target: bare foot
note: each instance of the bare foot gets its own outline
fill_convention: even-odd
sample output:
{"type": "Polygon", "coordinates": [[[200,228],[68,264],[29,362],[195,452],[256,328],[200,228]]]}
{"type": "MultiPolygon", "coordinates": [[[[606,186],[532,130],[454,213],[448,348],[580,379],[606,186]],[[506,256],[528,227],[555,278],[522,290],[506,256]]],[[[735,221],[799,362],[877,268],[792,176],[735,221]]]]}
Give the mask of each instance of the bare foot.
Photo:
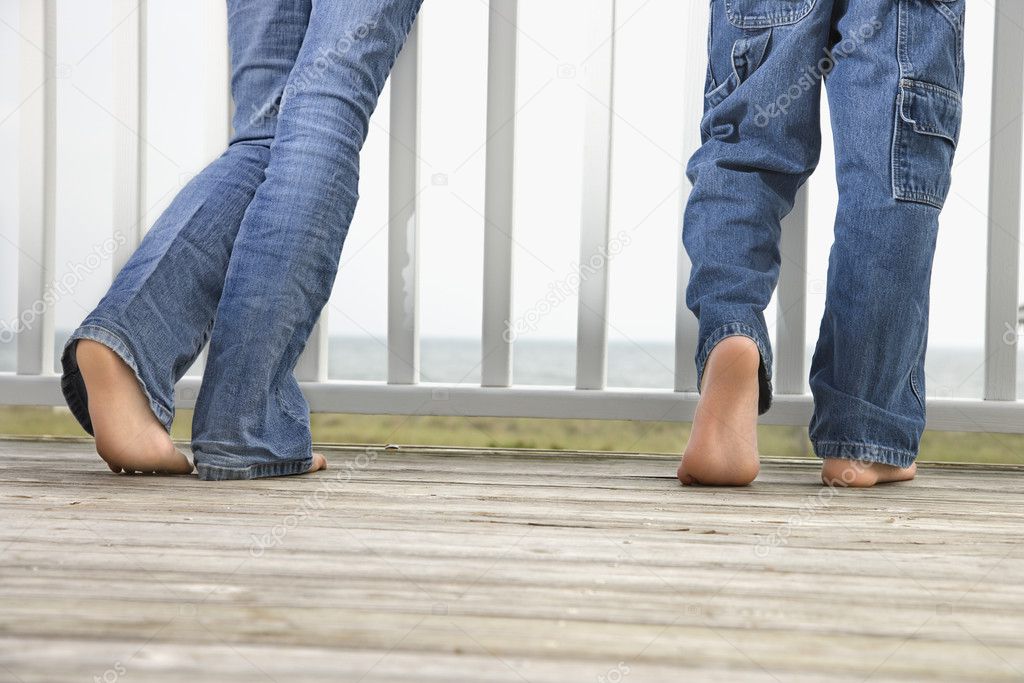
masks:
{"type": "Polygon", "coordinates": [[[861,488],[869,487],[879,484],[913,480],[916,474],[916,462],[906,469],[884,464],[842,459],[824,459],[821,477],[824,484],[829,486],[861,488]]]}
{"type": "Polygon", "coordinates": [[[748,337],[734,336],[720,341],[711,352],[703,374],[701,396],[697,406],[691,435],[677,472],[678,479],[685,485],[745,486],[755,479],[759,471],[759,461],[756,430],[758,413],[760,356],[756,344],[748,337]]]}
{"type": "Polygon", "coordinates": [[[77,343],[75,354],[88,394],[88,408],[94,431],[97,452],[114,473],[144,473],[189,474],[193,468],[187,457],[176,449],[166,430],[153,413],[143,390],[131,369],[116,354],[103,344],[89,340],[82,340],[77,343]]]}
{"type": "Polygon", "coordinates": [[[325,457],[321,454],[313,452],[313,461],[310,469],[306,471],[306,474],[328,469],[328,465],[325,457]]]}

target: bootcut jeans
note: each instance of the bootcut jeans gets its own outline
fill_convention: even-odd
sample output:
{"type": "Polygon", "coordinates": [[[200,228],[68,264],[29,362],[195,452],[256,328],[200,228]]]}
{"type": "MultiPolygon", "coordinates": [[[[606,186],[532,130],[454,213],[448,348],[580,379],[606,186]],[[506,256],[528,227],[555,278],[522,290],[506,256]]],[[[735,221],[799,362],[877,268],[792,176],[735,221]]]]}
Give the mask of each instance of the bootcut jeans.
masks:
{"type": "Polygon", "coordinates": [[[227,151],[186,185],[152,227],[97,306],[72,335],[62,354],[62,387],[68,405],[85,430],[92,433],[86,389],[74,355],[77,341],[88,338],[108,346],[133,370],[157,418],[169,429],[174,415],[174,386],[209,340],[209,352],[193,420],[192,450],[201,479],[245,479],[303,473],[312,465],[309,409],[292,371],[330,292],[357,200],[359,156],[377,100],[423,0],[228,0],[234,132],[227,151]]]}

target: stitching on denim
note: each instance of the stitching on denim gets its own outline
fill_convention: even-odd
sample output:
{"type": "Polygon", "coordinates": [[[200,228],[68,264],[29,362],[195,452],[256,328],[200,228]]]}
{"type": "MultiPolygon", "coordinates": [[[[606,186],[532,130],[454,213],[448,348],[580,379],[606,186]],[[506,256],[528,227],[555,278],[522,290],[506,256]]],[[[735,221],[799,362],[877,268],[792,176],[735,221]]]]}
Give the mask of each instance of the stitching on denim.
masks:
{"type": "MultiPolygon", "coordinates": [[[[962,107],[962,97],[960,93],[919,79],[924,74],[918,74],[911,58],[910,49],[915,40],[910,34],[910,24],[911,0],[899,0],[898,23],[898,54],[901,88],[907,86],[907,81],[912,81],[912,86],[944,95],[962,107]]],[[[957,82],[962,88],[964,77],[964,66],[963,43],[964,38],[963,23],[958,14],[952,10],[941,0],[925,0],[925,4],[930,4],[951,26],[955,34],[957,63],[955,69],[957,82]]],[[[915,122],[915,129],[919,132],[934,133],[948,138],[943,131],[931,127],[919,126],[915,122]]],[[[931,195],[924,195],[932,199],[926,203],[942,208],[945,199],[931,195]]],[[[894,198],[898,199],[902,198],[897,192],[894,172],[894,198]]],[[[897,112],[897,127],[901,115],[902,105],[897,112]]],[[[914,201],[921,201],[919,196],[914,201]]],[[[955,147],[957,142],[951,140],[955,147]]]]}
{"type": "Polygon", "coordinates": [[[940,1],[931,3],[939,11],[950,24],[954,30],[959,33],[963,31],[963,26],[959,16],[944,3],[940,1]]]}
{"type": "Polygon", "coordinates": [[[726,0],[726,12],[729,22],[737,27],[746,29],[755,28],[768,28],[795,24],[807,17],[815,7],[816,0],[804,0],[803,8],[785,11],[767,12],[743,11],[734,7],[737,0],[726,0]]]}
{"type": "Polygon", "coordinates": [[[900,83],[899,115],[901,120],[910,124],[916,132],[942,137],[950,141],[954,148],[957,144],[958,130],[952,135],[945,129],[923,123],[917,118],[910,117],[904,111],[909,100],[911,109],[913,109],[914,98],[919,96],[914,91],[923,90],[945,99],[945,105],[953,109],[957,118],[962,118],[962,98],[957,93],[942,87],[927,82],[910,79],[903,79],[900,83]],[[905,96],[909,94],[910,100],[905,96]]]}
{"type": "Polygon", "coordinates": [[[944,208],[944,203],[940,201],[935,197],[929,193],[906,190],[904,188],[895,198],[899,200],[910,201],[918,203],[926,204],[939,209],[944,208]]]}
{"type": "Polygon", "coordinates": [[[943,130],[923,124],[913,119],[908,120],[904,113],[907,103],[907,97],[914,97],[914,91],[918,89],[934,93],[949,100],[949,103],[957,106],[957,116],[962,115],[962,99],[959,94],[941,86],[924,81],[901,77],[898,87],[895,122],[893,136],[891,177],[893,198],[897,200],[910,201],[929,205],[941,210],[944,206],[945,198],[933,193],[911,190],[908,186],[907,177],[910,173],[908,158],[903,155],[902,150],[908,126],[917,134],[943,138],[956,149],[957,143],[943,130]]]}
{"type": "Polygon", "coordinates": [[[818,450],[827,451],[834,449],[851,451],[865,458],[870,458],[880,456],[888,461],[913,462],[918,455],[910,451],[865,442],[851,441],[819,440],[812,443],[817,457],[848,459],[837,453],[828,453],[821,455],[818,450]]]}
{"type": "Polygon", "coordinates": [[[905,450],[864,441],[827,439],[828,440],[818,440],[813,443],[824,446],[835,446],[860,450],[869,450],[882,453],[903,454],[912,454],[905,450]]]}
{"type": "Polygon", "coordinates": [[[957,38],[957,68],[958,84],[963,91],[965,77],[965,32],[966,8],[961,16],[957,17],[955,13],[946,6],[942,4],[942,11],[947,12],[953,17],[949,20],[953,23],[957,38]],[[955,22],[954,19],[960,19],[955,22]]]}
{"type": "Polygon", "coordinates": [[[709,13],[709,21],[707,41],[708,87],[705,88],[705,92],[710,92],[717,88],[714,72],[712,65],[713,42],[715,35],[714,27],[715,21],[715,8],[716,0],[710,0],[709,13]]]}
{"type": "Polygon", "coordinates": [[[929,90],[945,96],[960,106],[962,98],[960,94],[954,91],[939,85],[926,81],[920,80],[913,78],[902,78],[900,83],[901,87],[929,90]]]}
{"type": "MultiPolygon", "coordinates": [[[[897,99],[895,112],[891,154],[891,183],[892,195],[894,199],[900,199],[900,194],[898,187],[898,171],[902,163],[901,146],[901,122],[904,94],[903,89],[898,86],[896,95],[897,99]]],[[[912,71],[912,65],[909,65],[909,59],[907,43],[906,14],[906,0],[899,0],[897,19],[897,56],[900,84],[912,71]]]]}
{"type": "Polygon", "coordinates": [[[900,170],[902,166],[902,135],[901,114],[903,106],[904,92],[902,88],[898,88],[897,96],[891,157],[891,167],[892,195],[894,199],[900,199],[901,195],[899,179],[900,170]]]}
{"type": "Polygon", "coordinates": [[[202,480],[237,480],[263,478],[277,476],[287,476],[306,472],[312,465],[312,455],[308,458],[269,463],[261,463],[242,468],[232,468],[196,463],[197,472],[202,480]]]}
{"type": "MultiPolygon", "coordinates": [[[[958,83],[962,88],[965,74],[965,56],[964,52],[965,22],[960,16],[940,0],[931,0],[930,4],[942,15],[951,26],[956,36],[957,70],[957,77],[958,83]]],[[[900,0],[898,19],[900,27],[898,33],[899,42],[898,51],[901,68],[901,77],[917,76],[910,55],[911,39],[908,28],[909,24],[908,15],[910,11],[909,4],[910,0],[900,0]]]]}
{"type": "Polygon", "coordinates": [[[910,58],[910,48],[909,23],[908,15],[909,13],[909,0],[899,0],[897,37],[898,43],[897,47],[900,76],[901,80],[914,75],[914,69],[913,64],[910,58]]]}

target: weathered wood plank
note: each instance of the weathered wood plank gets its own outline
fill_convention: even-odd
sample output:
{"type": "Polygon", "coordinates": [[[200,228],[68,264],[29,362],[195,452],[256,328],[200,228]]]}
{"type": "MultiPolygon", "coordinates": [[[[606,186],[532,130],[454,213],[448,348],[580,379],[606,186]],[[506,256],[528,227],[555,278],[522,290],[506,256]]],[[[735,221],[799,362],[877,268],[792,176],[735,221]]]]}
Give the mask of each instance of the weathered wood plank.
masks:
{"type": "Polygon", "coordinates": [[[926,468],[915,483],[867,491],[832,492],[816,484],[816,461],[768,461],[758,485],[738,490],[683,489],[673,480],[674,457],[634,455],[554,454],[407,449],[370,452],[355,447],[327,451],[334,469],[322,476],[239,483],[204,483],[192,478],[117,477],[106,473],[87,442],[0,440],[0,671],[27,682],[120,674],[143,680],[310,680],[419,681],[716,680],[1018,680],[1024,668],[1024,493],[1019,485],[1021,468],[926,468]]]}
{"type": "MultiPolygon", "coordinates": [[[[128,669],[143,672],[150,683],[181,682],[180,670],[189,670],[189,681],[244,682],[269,678],[279,681],[359,681],[366,683],[418,680],[445,683],[477,683],[482,680],[503,683],[561,683],[579,679],[582,674],[605,675],[620,664],[607,658],[605,667],[562,657],[499,659],[489,654],[449,651],[434,653],[329,648],[234,645],[212,642],[181,645],[173,643],[149,642],[140,639],[87,641],[16,638],[0,641],[0,654],[10,651],[0,664],[25,668],[45,657],[53,657],[53,670],[62,674],[53,678],[68,680],[81,672],[68,664],[82,662],[88,670],[103,671],[117,660],[128,669]],[[293,662],[303,661],[303,671],[296,671],[293,662]]],[[[771,681],[763,671],[744,671],[719,667],[665,667],[633,662],[626,677],[605,680],[639,680],[648,683],[676,683],[697,677],[710,683],[742,683],[771,681]]],[[[792,673],[786,674],[787,683],[815,683],[824,679],[818,674],[792,673]]],[[[863,683],[863,677],[833,675],[830,680],[863,683]]],[[[30,674],[22,678],[27,683],[54,679],[30,674]]],[[[895,679],[877,674],[871,682],[886,683],[895,679]]]]}

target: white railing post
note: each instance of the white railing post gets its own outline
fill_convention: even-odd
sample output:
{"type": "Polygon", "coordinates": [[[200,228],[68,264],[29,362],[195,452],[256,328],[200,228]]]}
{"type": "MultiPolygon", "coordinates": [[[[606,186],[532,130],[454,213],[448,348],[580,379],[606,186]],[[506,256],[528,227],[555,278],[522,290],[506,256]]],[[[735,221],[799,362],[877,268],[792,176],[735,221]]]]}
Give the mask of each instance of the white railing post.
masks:
{"type": "Polygon", "coordinates": [[[782,261],[777,294],[776,347],[776,363],[775,386],[778,394],[804,394],[807,371],[806,354],[807,283],[808,213],[808,187],[805,183],[798,193],[792,212],[783,222],[780,249],[782,261]]]}
{"type": "Polygon", "coordinates": [[[591,95],[586,102],[581,217],[577,337],[576,388],[586,390],[605,389],[607,376],[608,287],[612,144],[614,105],[615,16],[616,0],[592,0],[587,12],[591,36],[597,46],[583,66],[586,91],[591,95]]]}
{"type": "Polygon", "coordinates": [[[507,387],[512,383],[512,337],[514,330],[510,329],[512,314],[512,242],[514,198],[514,164],[516,97],[517,28],[517,0],[490,0],[487,95],[484,263],[481,380],[483,386],[507,387]]]}
{"type": "MultiPolygon", "coordinates": [[[[228,19],[226,2],[204,3],[202,21],[206,63],[204,73],[204,112],[206,163],[210,163],[224,153],[232,135],[233,99],[231,87],[231,70],[230,49],[228,41],[228,19]]],[[[198,356],[189,374],[201,374],[205,366],[208,349],[203,348],[198,356]]],[[[305,377],[315,369],[309,366],[310,359],[304,356],[299,361],[296,370],[297,377],[305,377]]],[[[320,353],[314,358],[327,357],[326,344],[321,344],[320,353]]],[[[316,373],[322,365],[326,369],[326,362],[316,366],[316,373]]],[[[326,379],[326,370],[323,375],[326,379]]]]}
{"type": "Polygon", "coordinates": [[[116,275],[136,248],[145,230],[146,148],[145,144],[146,114],[145,110],[147,65],[146,50],[146,24],[147,0],[112,0],[112,16],[117,20],[125,19],[117,27],[112,36],[114,73],[113,114],[120,123],[114,127],[113,174],[113,229],[120,245],[112,257],[112,274],[116,275]]]}
{"type": "Polygon", "coordinates": [[[1024,136],[1021,120],[1024,89],[1024,4],[1019,0],[996,0],[996,15],[994,49],[991,158],[988,234],[984,397],[989,400],[1013,400],[1017,398],[1017,363],[1021,222],[1022,143],[1024,136]]]}
{"type": "MultiPolygon", "coordinates": [[[[512,245],[516,95],[516,0],[491,0],[488,88],[483,387],[443,384],[448,400],[431,400],[439,385],[418,385],[416,245],[419,51],[417,28],[397,66],[392,88],[391,206],[389,268],[389,343],[392,348],[388,384],[328,381],[326,319],[319,321],[296,371],[313,410],[360,413],[678,421],[691,421],[696,404],[693,364],[697,324],[684,305],[689,263],[681,251],[677,265],[676,364],[675,389],[578,390],[605,387],[607,274],[602,268],[582,279],[577,388],[511,387],[512,339],[509,332],[512,296],[512,245]]],[[[1024,5],[1014,0],[997,0],[995,44],[987,287],[985,399],[929,399],[929,429],[1024,434],[1024,403],[1014,390],[1018,382],[1016,362],[1024,144],[1021,110],[1024,84],[1024,5]]],[[[59,378],[53,373],[53,295],[56,188],[56,0],[21,0],[20,27],[23,55],[20,99],[18,328],[16,373],[0,373],[0,405],[62,405],[59,378]]],[[[118,17],[113,37],[116,66],[114,108],[128,129],[116,131],[115,168],[118,194],[113,229],[127,229],[136,242],[142,231],[145,154],[145,4],[134,7],[129,0],[112,0],[118,17]]],[[[804,425],[812,412],[812,398],[804,392],[806,308],[807,196],[803,190],[782,231],[783,266],[779,286],[777,402],[764,424],[804,425]]],[[[599,100],[588,112],[581,242],[582,259],[608,245],[611,115],[599,100]]],[[[706,3],[691,3],[686,82],[686,156],[697,147],[705,61],[706,3]]],[[[225,102],[212,80],[225,80],[222,73],[208,82],[209,116],[219,119],[207,129],[211,155],[227,138],[225,102]]],[[[613,43],[595,55],[588,86],[612,99],[613,43]]],[[[198,376],[182,379],[181,407],[190,407],[200,382],[198,376]]],[[[598,24],[614,17],[614,0],[596,0],[598,24]]],[[[221,50],[212,63],[223,73],[225,54],[211,30],[206,37],[212,50],[221,50]]]]}
{"type": "Polygon", "coordinates": [[[416,21],[391,75],[388,261],[388,383],[393,384],[417,384],[420,378],[418,236],[418,206],[420,47],[421,20],[416,21]]]}
{"type": "Polygon", "coordinates": [[[207,161],[211,161],[221,155],[230,141],[232,126],[233,103],[231,89],[231,76],[230,51],[227,39],[228,33],[227,13],[226,3],[222,2],[203,3],[203,29],[206,58],[204,77],[205,97],[204,107],[205,113],[205,142],[207,161]]]}
{"type": "Polygon", "coordinates": [[[23,37],[21,55],[21,86],[19,171],[20,179],[19,227],[17,351],[17,373],[24,375],[48,375],[53,373],[54,335],[54,302],[49,291],[54,275],[56,215],[56,0],[22,0],[20,7],[20,31],[23,37]]]}
{"type": "MultiPolygon", "coordinates": [[[[684,151],[683,158],[688,159],[701,144],[699,126],[703,113],[704,100],[703,96],[708,55],[707,48],[708,2],[691,2],[689,7],[686,31],[687,48],[683,83],[684,93],[684,151]]],[[[697,320],[686,304],[686,291],[691,270],[691,264],[680,239],[678,246],[676,284],[675,342],[675,390],[681,392],[692,392],[697,390],[695,361],[698,332],[697,320]]],[[[681,171],[679,226],[683,228],[683,215],[691,187],[684,167],[681,171]]]]}
{"type": "Polygon", "coordinates": [[[328,346],[327,323],[328,309],[324,308],[319,319],[313,327],[306,345],[297,363],[294,373],[295,377],[301,381],[323,382],[328,380],[328,358],[329,350],[328,346]]]}

